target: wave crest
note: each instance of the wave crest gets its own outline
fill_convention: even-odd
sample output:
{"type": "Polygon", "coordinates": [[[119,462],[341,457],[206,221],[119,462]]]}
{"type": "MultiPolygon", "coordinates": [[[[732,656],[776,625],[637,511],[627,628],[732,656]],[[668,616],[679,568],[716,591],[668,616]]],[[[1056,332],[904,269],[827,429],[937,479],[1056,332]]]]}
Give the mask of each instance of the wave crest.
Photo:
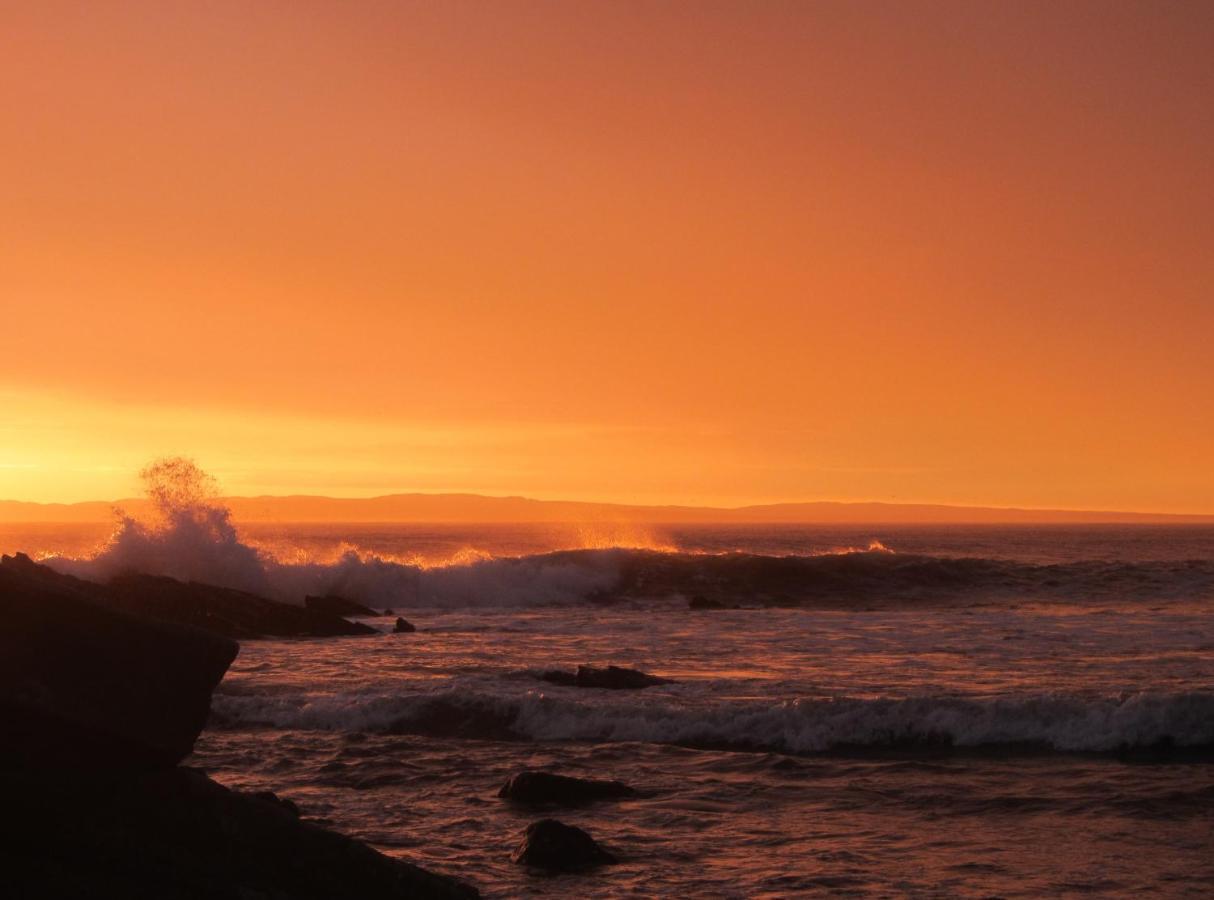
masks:
{"type": "Polygon", "coordinates": [[[44,561],[58,570],[100,582],[130,571],[204,582],[299,604],[307,594],[339,594],[372,607],[427,606],[447,607],[552,605],[592,601],[709,598],[722,606],[823,604],[855,607],[1019,599],[1106,600],[1214,598],[1214,560],[1132,563],[1079,562],[1043,565],[1004,560],[897,554],[876,540],[866,547],[844,547],[825,554],[770,556],[744,552],[690,553],[660,543],[642,529],[593,529],[581,535],[581,548],[517,557],[493,557],[475,550],[438,563],[410,557],[386,558],[349,548],[335,559],[288,561],[242,541],[226,507],[217,501],[214,482],[189,460],[177,458],[157,462],[142,472],[156,516],[146,524],[124,514],[108,543],[96,555],[81,559],[49,558],[44,561]]]}
{"type": "Polygon", "coordinates": [[[46,558],[45,562],[58,570],[97,581],[106,581],[118,574],[133,572],[167,576],[186,581],[200,581],[263,595],[272,589],[261,553],[240,540],[229,509],[215,499],[218,492],[214,480],[189,459],[178,457],[158,460],[139,473],[154,513],[150,521],[142,522],[118,509],[119,525],[98,554],[84,559],[46,558]]]}
{"type": "Polygon", "coordinates": [[[307,700],[280,697],[216,695],[216,724],[221,727],[270,726],[282,729],[360,731],[502,740],[670,743],[696,747],[807,754],[863,748],[1003,748],[1102,753],[1159,747],[1214,748],[1214,693],[1140,693],[1099,699],[1054,694],[1012,698],[805,699],[781,702],[733,701],[704,706],[681,706],[673,695],[659,700],[594,702],[555,691],[532,691],[517,697],[454,687],[439,692],[399,696],[345,694],[307,700]]]}

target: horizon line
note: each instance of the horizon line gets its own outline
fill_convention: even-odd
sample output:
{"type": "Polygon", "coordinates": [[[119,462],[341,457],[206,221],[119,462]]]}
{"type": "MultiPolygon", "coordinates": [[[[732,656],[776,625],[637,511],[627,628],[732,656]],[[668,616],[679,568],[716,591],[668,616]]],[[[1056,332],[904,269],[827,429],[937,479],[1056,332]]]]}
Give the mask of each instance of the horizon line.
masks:
{"type": "MultiPolygon", "coordinates": [[[[403,491],[359,497],[298,493],[287,494],[223,495],[213,498],[222,504],[284,501],[289,502],[331,502],[347,504],[368,504],[410,499],[486,501],[500,501],[552,506],[604,507],[608,510],[633,511],[684,511],[697,514],[714,513],[735,514],[788,511],[798,507],[830,507],[841,508],[876,507],[906,512],[918,509],[957,513],[971,512],[988,514],[1104,517],[1138,517],[1214,521],[1214,512],[1179,512],[1147,510],[987,505],[927,501],[908,502],[881,500],[792,500],[730,505],[679,503],[653,503],[568,499],[547,499],[517,494],[500,495],[461,491],[403,491]]],[[[34,507],[46,510],[150,503],[144,496],[123,498],[68,501],[43,501],[0,498],[0,506],[34,507]]]]}

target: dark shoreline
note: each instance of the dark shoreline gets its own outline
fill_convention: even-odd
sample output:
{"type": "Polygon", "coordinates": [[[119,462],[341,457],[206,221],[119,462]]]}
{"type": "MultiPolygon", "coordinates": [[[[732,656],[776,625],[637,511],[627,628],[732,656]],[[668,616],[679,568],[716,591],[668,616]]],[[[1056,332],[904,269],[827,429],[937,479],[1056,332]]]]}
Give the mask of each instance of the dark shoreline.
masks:
{"type": "MultiPolygon", "coordinates": [[[[0,789],[7,800],[5,841],[0,842],[0,859],[6,874],[6,896],[17,898],[75,898],[103,897],[255,900],[275,898],[422,898],[472,900],[479,892],[462,882],[381,854],[367,845],[299,819],[294,806],[271,795],[243,795],[221,786],[198,770],[181,766],[208,720],[211,693],[238,652],[238,644],[221,632],[131,612],[120,592],[55,573],[20,555],[0,559],[0,715],[7,724],[0,740],[0,789]]],[[[155,595],[156,581],[143,587],[157,607],[184,618],[197,617],[200,609],[180,603],[182,589],[196,595],[204,586],[182,585],[155,595]]]]}

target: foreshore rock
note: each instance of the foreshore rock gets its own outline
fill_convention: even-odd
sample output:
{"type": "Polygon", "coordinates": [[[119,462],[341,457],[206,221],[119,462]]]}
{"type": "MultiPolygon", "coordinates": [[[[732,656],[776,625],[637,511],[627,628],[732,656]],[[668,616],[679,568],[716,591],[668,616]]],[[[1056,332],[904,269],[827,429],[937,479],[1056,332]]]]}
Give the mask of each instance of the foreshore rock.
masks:
{"type": "Polygon", "coordinates": [[[294,804],[269,793],[240,795],[177,763],[189,754],[208,717],[211,694],[239,650],[235,641],[214,632],[117,609],[124,604],[161,613],[206,588],[163,579],[141,580],[138,604],[108,587],[61,576],[21,556],[0,559],[0,792],[5,804],[0,856],[4,896],[16,900],[59,900],[120,897],[131,900],[314,900],[333,898],[462,900],[479,896],[475,888],[381,854],[362,843],[301,820],[294,804]],[[159,585],[167,596],[154,596],[159,585]]]}
{"type": "Polygon", "coordinates": [[[543,819],[528,825],[522,842],[512,855],[511,860],[518,864],[554,871],[576,871],[618,862],[615,856],[601,847],[586,831],[553,819],[543,819]]]}
{"type": "Polygon", "coordinates": [[[561,806],[578,806],[602,800],[619,799],[637,796],[637,791],[620,781],[578,778],[540,771],[524,771],[515,774],[500,788],[498,796],[516,803],[561,806]]]}
{"type": "Polygon", "coordinates": [[[351,622],[326,609],[282,603],[242,591],[194,582],[183,582],[163,576],[136,574],[117,576],[104,585],[62,574],[36,563],[21,553],[0,559],[0,571],[17,575],[51,593],[75,597],[99,606],[144,618],[193,626],[235,639],[254,639],[268,637],[319,637],[378,634],[377,630],[363,623],[351,622]]]}
{"type": "Polygon", "coordinates": [[[393,629],[393,633],[412,633],[416,631],[416,627],[411,623],[401,617],[398,617],[395,622],[393,629]]]}
{"type": "Polygon", "coordinates": [[[539,679],[558,685],[585,688],[595,688],[621,690],[635,690],[673,682],[671,680],[632,669],[610,665],[605,668],[579,665],[576,671],[572,673],[562,670],[547,670],[538,675],[539,679]]]}
{"type": "Polygon", "coordinates": [[[66,776],[33,781],[0,776],[7,821],[16,825],[15,834],[0,845],[0,860],[5,876],[5,896],[17,900],[120,897],[153,900],[278,900],[329,900],[333,898],[467,900],[479,896],[474,887],[383,855],[358,841],[299,820],[287,806],[230,791],[196,770],[180,767],[147,774],[82,781],[66,776]]]}
{"type": "Polygon", "coordinates": [[[0,570],[0,767],[10,770],[53,769],[145,770],[175,765],[189,754],[208,717],[211,694],[238,652],[237,642],[208,632],[164,622],[136,618],[89,602],[87,590],[42,577],[38,565],[11,565],[7,556],[0,570]]]}

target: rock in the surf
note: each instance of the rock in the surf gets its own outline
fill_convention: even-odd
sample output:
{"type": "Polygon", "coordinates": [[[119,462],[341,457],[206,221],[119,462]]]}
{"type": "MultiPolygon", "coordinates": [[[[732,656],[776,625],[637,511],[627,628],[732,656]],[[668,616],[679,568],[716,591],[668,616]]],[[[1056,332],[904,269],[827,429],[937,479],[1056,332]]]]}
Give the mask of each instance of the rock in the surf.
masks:
{"type": "Polygon", "coordinates": [[[411,633],[416,631],[416,627],[411,623],[401,617],[397,617],[393,629],[393,633],[411,633]]]}
{"type": "Polygon", "coordinates": [[[637,670],[611,665],[603,668],[581,665],[572,673],[562,670],[551,670],[540,673],[538,678],[553,684],[583,688],[595,688],[621,690],[636,690],[663,684],[672,683],[672,680],[653,675],[637,670]]]}
{"type": "Polygon", "coordinates": [[[378,617],[380,613],[364,605],[337,595],[326,595],[322,596],[305,596],[305,608],[311,611],[342,617],[378,617]]]}
{"type": "Polygon", "coordinates": [[[351,622],[329,611],[275,601],[247,592],[195,582],[182,582],[163,576],[133,574],[112,578],[108,585],[113,603],[132,613],[195,625],[239,638],[252,639],[263,637],[327,637],[377,634],[376,629],[363,623],[351,622]]]}
{"type": "Polygon", "coordinates": [[[553,819],[542,819],[527,826],[523,840],[510,858],[517,864],[554,871],[578,871],[602,865],[618,862],[617,858],[598,844],[586,831],[553,819]]]}
{"type": "Polygon", "coordinates": [[[638,795],[634,789],[619,781],[578,778],[540,771],[522,771],[511,776],[498,792],[499,797],[518,803],[539,805],[578,806],[597,801],[632,797],[638,795]]]}

